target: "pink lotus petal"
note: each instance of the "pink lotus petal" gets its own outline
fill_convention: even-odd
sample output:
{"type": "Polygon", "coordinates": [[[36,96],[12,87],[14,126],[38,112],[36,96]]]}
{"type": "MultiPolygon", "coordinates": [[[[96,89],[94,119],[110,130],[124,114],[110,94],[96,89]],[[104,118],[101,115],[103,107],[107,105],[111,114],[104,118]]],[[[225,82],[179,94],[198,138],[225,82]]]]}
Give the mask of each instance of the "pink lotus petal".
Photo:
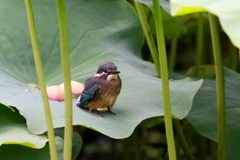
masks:
{"type": "Polygon", "coordinates": [[[47,89],[47,92],[48,98],[54,101],[63,101],[64,99],[64,91],[61,87],[57,86],[49,86],[51,87],[47,87],[46,91],[47,89]]]}
{"type": "MultiPolygon", "coordinates": [[[[71,84],[72,94],[81,94],[84,88],[84,85],[80,83],[75,81],[71,81],[71,84]]],[[[58,85],[63,88],[64,91],[64,83],[60,84],[62,85],[58,85]]]]}
{"type": "Polygon", "coordinates": [[[80,104],[80,101],[79,101],[81,97],[81,95],[80,95],[77,100],[76,103],[76,104],[80,104]]]}

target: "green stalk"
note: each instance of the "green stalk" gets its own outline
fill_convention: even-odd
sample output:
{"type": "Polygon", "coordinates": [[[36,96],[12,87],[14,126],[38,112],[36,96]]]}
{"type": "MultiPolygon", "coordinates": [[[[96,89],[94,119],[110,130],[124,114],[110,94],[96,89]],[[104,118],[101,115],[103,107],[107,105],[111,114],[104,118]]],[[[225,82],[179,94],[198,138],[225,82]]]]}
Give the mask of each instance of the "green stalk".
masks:
{"type": "Polygon", "coordinates": [[[130,145],[131,147],[130,138],[125,138],[127,139],[123,139],[124,150],[123,151],[123,155],[122,159],[125,160],[131,160],[132,158],[131,152],[132,153],[131,149],[130,145]]]}
{"type": "MultiPolygon", "coordinates": [[[[180,143],[177,137],[175,135],[174,139],[175,137],[175,143],[176,153],[176,157],[179,157],[180,155],[180,150],[181,152],[180,148],[181,149],[180,143]]],[[[174,126],[174,121],[173,124],[174,126]]]]}
{"type": "Polygon", "coordinates": [[[141,150],[139,142],[139,138],[138,129],[136,128],[133,134],[134,149],[135,151],[135,160],[141,160],[141,150]]]}
{"type": "Polygon", "coordinates": [[[236,47],[231,43],[230,46],[230,52],[229,56],[230,54],[229,61],[229,68],[230,68],[235,71],[237,71],[238,62],[239,62],[237,51],[236,47]]]}
{"type": "Polygon", "coordinates": [[[238,48],[239,60],[240,62],[240,48],[238,48]]]}
{"type": "Polygon", "coordinates": [[[139,19],[140,17],[140,22],[141,22],[144,33],[149,47],[151,54],[152,57],[157,71],[160,77],[160,69],[159,58],[157,50],[152,34],[149,26],[146,17],[142,4],[136,1],[135,2],[136,8],[138,13],[139,19]]]}
{"type": "Polygon", "coordinates": [[[210,151],[211,155],[211,159],[213,160],[217,160],[217,148],[216,150],[217,146],[217,143],[213,141],[210,142],[211,152],[210,151]]]}
{"type": "Polygon", "coordinates": [[[197,144],[199,148],[198,152],[199,150],[199,153],[198,158],[203,160],[204,158],[204,160],[207,159],[208,156],[207,151],[210,150],[208,143],[207,145],[207,140],[209,139],[204,138],[206,137],[200,136],[199,137],[197,140],[197,144]]]}
{"type": "Polygon", "coordinates": [[[170,53],[169,60],[169,70],[173,71],[174,69],[174,67],[176,59],[176,54],[178,39],[176,38],[172,38],[171,43],[170,53]]]}
{"type": "Polygon", "coordinates": [[[57,0],[58,16],[59,20],[60,36],[61,59],[63,75],[65,94],[65,122],[64,141],[64,160],[71,160],[72,154],[72,98],[71,85],[70,80],[71,82],[70,63],[68,47],[68,31],[67,22],[66,9],[64,0],[57,0]]]}
{"type": "Polygon", "coordinates": [[[219,39],[219,34],[217,24],[217,18],[213,15],[209,13],[209,17],[211,33],[212,38],[213,50],[215,64],[216,78],[217,99],[218,121],[218,159],[221,160],[225,160],[226,158],[226,124],[225,105],[225,91],[224,80],[223,67],[222,60],[221,49],[219,39]]]}
{"type": "MultiPolygon", "coordinates": [[[[112,159],[111,157],[112,160],[117,160],[118,158],[118,156],[116,156],[117,152],[117,140],[113,139],[111,139],[111,155],[112,159]]],[[[121,159],[122,159],[122,158],[121,157],[121,159]]]]}
{"type": "Polygon", "coordinates": [[[195,73],[194,77],[198,77],[199,68],[201,64],[203,51],[203,37],[204,33],[203,31],[204,27],[203,18],[203,13],[199,13],[198,23],[197,38],[197,47],[196,60],[195,69],[195,73]]]}
{"type": "Polygon", "coordinates": [[[43,69],[41,59],[40,53],[39,49],[37,36],[36,29],[34,21],[34,17],[33,13],[32,4],[31,0],[25,0],[26,9],[27,13],[29,26],[31,38],[32,45],[35,63],[38,79],[38,81],[40,86],[42,99],[43,101],[45,115],[46,119],[47,127],[47,132],[49,141],[50,151],[51,160],[57,160],[58,158],[56,145],[55,140],[53,125],[52,120],[51,112],[47,94],[46,89],[46,87],[43,69]]]}
{"type": "Polygon", "coordinates": [[[162,82],[162,93],[163,97],[164,113],[165,124],[167,140],[169,157],[170,160],[176,160],[176,155],[174,139],[172,123],[171,108],[170,96],[169,85],[169,79],[168,72],[167,61],[166,52],[164,35],[162,21],[162,17],[158,0],[153,0],[154,16],[156,28],[157,38],[159,55],[160,63],[161,74],[162,82]]]}
{"type": "Polygon", "coordinates": [[[194,158],[191,152],[190,148],[189,148],[184,136],[183,133],[180,123],[178,119],[173,119],[173,123],[176,134],[178,138],[178,140],[188,160],[194,160],[194,158]]]}

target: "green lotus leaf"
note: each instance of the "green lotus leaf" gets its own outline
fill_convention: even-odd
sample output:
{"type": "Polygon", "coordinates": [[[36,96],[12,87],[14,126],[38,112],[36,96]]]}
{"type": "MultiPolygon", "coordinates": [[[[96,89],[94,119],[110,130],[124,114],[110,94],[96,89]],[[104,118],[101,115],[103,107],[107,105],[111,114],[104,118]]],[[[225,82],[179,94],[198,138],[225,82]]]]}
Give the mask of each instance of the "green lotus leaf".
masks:
{"type": "MultiPolygon", "coordinates": [[[[78,133],[74,131],[72,137],[73,135],[72,139],[73,137],[72,142],[72,159],[76,159],[82,147],[83,141],[82,143],[82,138],[78,133]]],[[[54,131],[55,135],[61,137],[63,140],[64,138],[64,128],[56,128],[54,131]]],[[[62,151],[63,151],[63,147],[62,146],[62,151]]],[[[58,152],[60,155],[59,149],[58,152]]],[[[64,152],[62,152],[60,153],[63,155],[62,153],[64,152]]]]}
{"type": "Polygon", "coordinates": [[[196,1],[188,0],[172,0],[170,4],[171,8],[171,13],[173,16],[177,16],[198,12],[209,12],[217,16],[218,16],[220,22],[223,29],[229,37],[231,41],[236,47],[240,48],[240,29],[239,31],[240,25],[239,21],[240,17],[240,9],[239,11],[240,4],[238,0],[230,0],[232,1],[224,0],[210,0],[212,1],[206,0],[194,0],[196,1]]]}
{"type": "MultiPolygon", "coordinates": [[[[143,61],[140,57],[140,52],[143,41],[143,35],[140,23],[138,18],[131,6],[124,1],[113,0],[111,1],[104,0],[92,1],[66,0],[67,8],[71,70],[72,80],[83,83],[89,77],[94,76],[100,63],[106,61],[113,61],[121,72],[120,76],[123,82],[122,90],[113,108],[117,115],[112,115],[108,113],[101,113],[106,117],[99,117],[88,111],[79,109],[76,105],[76,100],[73,98],[73,125],[81,125],[96,130],[112,138],[125,138],[131,135],[134,129],[141,121],[150,117],[161,116],[164,114],[162,100],[161,80],[156,77],[157,73],[153,64],[143,61]]],[[[4,25],[0,26],[1,37],[0,38],[0,101],[5,104],[17,107],[21,114],[26,118],[29,131],[33,134],[40,134],[46,131],[46,126],[43,105],[37,80],[30,41],[24,2],[16,0],[12,0],[6,1],[2,0],[1,8],[5,13],[1,12],[1,18],[4,25]]],[[[33,0],[33,7],[44,71],[47,85],[59,85],[63,82],[61,68],[59,53],[59,34],[56,7],[55,3],[48,1],[41,1],[33,0]]],[[[181,119],[185,117],[191,108],[193,98],[203,81],[193,81],[189,78],[179,81],[170,81],[172,112],[173,116],[181,119]]],[[[50,101],[53,124],[56,129],[65,125],[65,113],[64,102],[50,101]]]]}
{"type": "MultiPolygon", "coordinates": [[[[180,19],[172,16],[170,14],[170,6],[169,1],[163,0],[160,1],[162,15],[163,27],[164,31],[164,35],[167,36],[177,38],[179,38],[181,35],[185,30],[182,23],[180,19]]],[[[136,0],[139,2],[148,6],[152,13],[154,12],[153,9],[152,0],[136,0]]],[[[149,21],[149,25],[153,34],[157,34],[154,32],[156,31],[155,26],[154,18],[153,15],[149,21]]]]}
{"type": "MultiPolygon", "coordinates": [[[[28,159],[41,160],[51,160],[50,156],[49,147],[49,143],[47,143],[46,146],[40,149],[35,149],[20,145],[15,145],[11,144],[9,145],[5,145],[5,144],[0,147],[0,159],[3,160],[10,160],[8,159],[15,160],[24,160],[28,159]]],[[[59,160],[63,160],[63,139],[59,138],[61,137],[56,136],[55,138],[56,142],[58,158],[59,160]]]]}
{"type": "MultiPolygon", "coordinates": [[[[166,0],[162,0],[159,2],[159,6],[160,4],[164,10],[170,14],[170,2],[166,0]]],[[[153,13],[153,9],[152,0],[137,0],[137,1],[146,5],[150,8],[153,13]]]]}
{"type": "Polygon", "coordinates": [[[1,128],[0,133],[0,146],[4,144],[15,144],[24,146],[32,148],[43,148],[48,140],[46,136],[44,135],[36,135],[30,134],[25,123],[25,119],[19,113],[17,109],[11,108],[4,105],[0,103],[0,124],[1,128]]]}
{"type": "MultiPolygon", "coordinates": [[[[240,74],[237,73],[227,68],[224,68],[225,76],[225,85],[226,117],[226,129],[227,159],[229,160],[238,159],[240,156],[239,149],[240,151],[240,136],[239,138],[240,127],[239,123],[240,119],[240,103],[239,99],[240,95],[240,74]]],[[[218,141],[217,130],[217,109],[216,102],[217,104],[216,95],[216,85],[215,80],[204,80],[203,86],[202,86],[200,91],[196,95],[194,100],[193,107],[187,117],[188,121],[192,124],[198,133],[207,137],[215,141],[218,141]]]]}

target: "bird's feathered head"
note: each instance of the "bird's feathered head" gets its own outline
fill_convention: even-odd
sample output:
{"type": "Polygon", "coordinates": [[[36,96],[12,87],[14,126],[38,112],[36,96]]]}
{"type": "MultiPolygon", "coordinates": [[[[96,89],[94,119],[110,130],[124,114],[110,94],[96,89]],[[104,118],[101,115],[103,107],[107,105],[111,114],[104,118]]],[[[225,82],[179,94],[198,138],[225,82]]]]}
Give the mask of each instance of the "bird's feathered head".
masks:
{"type": "Polygon", "coordinates": [[[119,71],[118,71],[116,66],[113,62],[107,61],[105,62],[104,62],[100,64],[98,69],[97,74],[100,74],[104,72],[105,73],[113,74],[117,74],[121,72],[119,71]]]}

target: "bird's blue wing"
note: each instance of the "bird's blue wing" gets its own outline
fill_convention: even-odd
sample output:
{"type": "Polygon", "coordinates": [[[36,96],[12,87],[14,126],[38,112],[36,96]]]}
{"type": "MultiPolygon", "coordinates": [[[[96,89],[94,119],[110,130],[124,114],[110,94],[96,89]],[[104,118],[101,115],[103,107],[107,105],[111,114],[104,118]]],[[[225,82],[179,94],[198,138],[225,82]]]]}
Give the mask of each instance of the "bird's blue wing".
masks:
{"type": "Polygon", "coordinates": [[[83,92],[82,93],[81,97],[78,104],[77,105],[77,106],[82,108],[83,107],[89,103],[95,100],[96,100],[96,97],[97,99],[100,93],[100,89],[98,85],[96,84],[95,84],[90,87],[89,86],[85,88],[83,92]]]}

